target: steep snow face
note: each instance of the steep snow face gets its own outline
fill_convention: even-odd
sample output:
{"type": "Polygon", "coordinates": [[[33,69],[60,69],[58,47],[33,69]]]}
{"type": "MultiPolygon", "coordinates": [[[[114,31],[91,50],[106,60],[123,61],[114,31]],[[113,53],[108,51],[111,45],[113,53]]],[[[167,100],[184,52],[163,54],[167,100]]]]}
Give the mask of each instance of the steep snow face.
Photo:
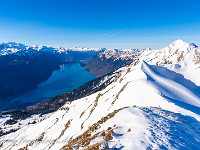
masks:
{"type": "MultiPolygon", "coordinates": [[[[198,87],[188,80],[185,79],[179,75],[173,72],[163,68],[161,68],[154,66],[149,65],[145,62],[143,62],[142,67],[143,72],[147,75],[148,79],[149,80],[154,84],[155,84],[160,91],[162,91],[162,94],[170,98],[175,99],[178,101],[185,102],[185,103],[193,105],[197,107],[200,107],[200,100],[198,95],[196,95],[195,91],[198,87]],[[160,71],[155,71],[158,70],[160,71]],[[179,78],[181,79],[176,79],[179,78]]],[[[198,93],[196,94],[200,94],[199,90],[198,93]]]]}
{"type": "Polygon", "coordinates": [[[22,148],[27,149],[96,149],[116,148],[128,150],[141,149],[198,149],[200,146],[200,89],[197,81],[193,81],[193,76],[187,75],[185,70],[188,69],[187,64],[191,63],[190,67],[197,76],[200,76],[198,65],[194,60],[196,56],[195,52],[197,48],[188,49],[189,44],[183,42],[178,40],[166,48],[159,50],[148,50],[143,52],[139,57],[139,61],[128,66],[120,69],[121,73],[114,82],[101,91],[88,96],[66,104],[57,111],[51,114],[44,120],[35,124],[28,125],[17,131],[1,137],[0,140],[1,149],[18,149],[22,148]],[[170,61],[172,63],[164,63],[163,58],[170,61]],[[183,52],[183,55],[178,62],[177,58],[183,52]],[[178,64],[182,70],[176,69],[178,64]],[[186,67],[182,66],[184,63],[186,67]]]}

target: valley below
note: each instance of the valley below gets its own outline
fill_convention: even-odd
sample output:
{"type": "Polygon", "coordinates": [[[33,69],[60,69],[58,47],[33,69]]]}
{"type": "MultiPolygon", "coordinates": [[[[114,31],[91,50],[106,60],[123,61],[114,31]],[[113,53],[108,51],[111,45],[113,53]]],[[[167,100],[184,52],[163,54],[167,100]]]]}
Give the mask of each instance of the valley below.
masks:
{"type": "Polygon", "coordinates": [[[91,80],[96,78],[94,75],[90,74],[83,68],[78,64],[80,63],[68,63],[66,64],[60,65],[59,69],[52,72],[51,76],[41,83],[35,88],[33,87],[29,87],[32,88],[32,89],[20,95],[12,100],[7,100],[1,101],[0,107],[0,111],[11,110],[19,109],[23,109],[30,105],[32,105],[36,103],[53,97],[57,95],[63,94],[67,92],[71,91],[77,88],[87,82],[91,80]]]}
{"type": "Polygon", "coordinates": [[[0,55],[0,89],[1,87],[0,96],[0,111],[4,111],[23,110],[28,106],[32,105],[36,103],[73,90],[96,77],[101,77],[114,71],[122,67],[126,66],[130,64],[137,59],[139,52],[128,51],[124,52],[123,50],[113,50],[101,49],[94,51],[95,50],[80,51],[64,49],[57,49],[50,47],[43,46],[39,47],[29,47],[22,44],[16,43],[11,43],[5,44],[5,43],[0,45],[0,49],[4,49],[2,55],[0,55]],[[6,49],[12,49],[17,52],[11,53],[7,52],[6,49]]]}

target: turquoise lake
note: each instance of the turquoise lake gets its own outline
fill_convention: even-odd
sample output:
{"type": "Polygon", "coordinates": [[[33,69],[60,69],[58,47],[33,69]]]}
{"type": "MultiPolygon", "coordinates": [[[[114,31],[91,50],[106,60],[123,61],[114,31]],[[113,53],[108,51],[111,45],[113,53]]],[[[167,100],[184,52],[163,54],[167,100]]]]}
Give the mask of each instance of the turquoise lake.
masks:
{"type": "Polygon", "coordinates": [[[14,102],[19,101],[26,103],[31,103],[41,101],[52,97],[58,95],[71,91],[86,83],[87,82],[96,78],[95,75],[89,74],[88,71],[81,67],[79,63],[74,63],[70,64],[65,64],[61,65],[59,70],[54,71],[50,77],[44,82],[39,85],[37,89],[31,91],[26,93],[19,97],[14,100],[12,101],[14,102]]]}

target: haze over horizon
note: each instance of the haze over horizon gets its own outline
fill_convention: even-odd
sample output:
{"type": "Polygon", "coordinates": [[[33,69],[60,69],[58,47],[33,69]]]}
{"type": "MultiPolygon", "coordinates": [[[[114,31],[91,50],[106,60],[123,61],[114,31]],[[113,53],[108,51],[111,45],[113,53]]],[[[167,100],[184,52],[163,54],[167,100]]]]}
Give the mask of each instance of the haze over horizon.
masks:
{"type": "Polygon", "coordinates": [[[83,0],[85,1],[79,0],[74,1],[68,0],[54,0],[42,1],[36,0],[32,1],[20,0],[18,1],[10,0],[0,2],[3,7],[0,10],[0,42],[10,42],[10,41],[22,43],[29,45],[42,45],[68,47],[95,47],[118,48],[150,48],[154,49],[163,47],[178,39],[181,39],[186,42],[193,42],[197,45],[200,45],[200,14],[198,8],[200,1],[196,0],[191,0],[190,3],[185,0],[178,0],[174,1],[170,0],[166,1],[162,0],[153,0],[155,1],[143,0],[138,1],[136,0],[83,0]]]}

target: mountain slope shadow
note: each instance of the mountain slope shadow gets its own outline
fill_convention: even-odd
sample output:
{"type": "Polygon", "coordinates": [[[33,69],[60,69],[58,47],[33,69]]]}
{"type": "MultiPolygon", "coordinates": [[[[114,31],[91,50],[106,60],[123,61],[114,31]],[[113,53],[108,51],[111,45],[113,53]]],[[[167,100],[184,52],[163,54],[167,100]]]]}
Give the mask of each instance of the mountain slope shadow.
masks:
{"type": "MultiPolygon", "coordinates": [[[[199,139],[200,141],[200,130],[199,125],[200,127],[200,122],[194,118],[190,116],[185,116],[179,113],[174,113],[170,111],[160,109],[159,112],[157,108],[151,108],[149,109],[143,109],[145,117],[149,120],[150,124],[150,131],[152,135],[151,139],[153,144],[154,143],[158,143],[159,149],[189,149],[187,150],[193,149],[191,150],[199,149],[200,144],[199,139]],[[159,142],[160,137],[164,138],[165,137],[166,138],[165,142],[166,144],[168,140],[170,146],[169,147],[164,144],[159,142]],[[169,116],[165,115],[167,114],[171,115],[169,116]]],[[[149,149],[153,149],[152,145],[151,145],[147,148],[149,149]]]]}
{"type": "Polygon", "coordinates": [[[199,111],[200,103],[200,87],[196,85],[196,84],[189,80],[184,78],[184,76],[168,69],[163,67],[151,65],[150,65],[144,61],[141,67],[142,71],[146,74],[147,77],[147,81],[151,82],[158,90],[163,97],[168,100],[176,104],[177,105],[189,110],[198,114],[200,114],[200,109],[199,111]]]}

